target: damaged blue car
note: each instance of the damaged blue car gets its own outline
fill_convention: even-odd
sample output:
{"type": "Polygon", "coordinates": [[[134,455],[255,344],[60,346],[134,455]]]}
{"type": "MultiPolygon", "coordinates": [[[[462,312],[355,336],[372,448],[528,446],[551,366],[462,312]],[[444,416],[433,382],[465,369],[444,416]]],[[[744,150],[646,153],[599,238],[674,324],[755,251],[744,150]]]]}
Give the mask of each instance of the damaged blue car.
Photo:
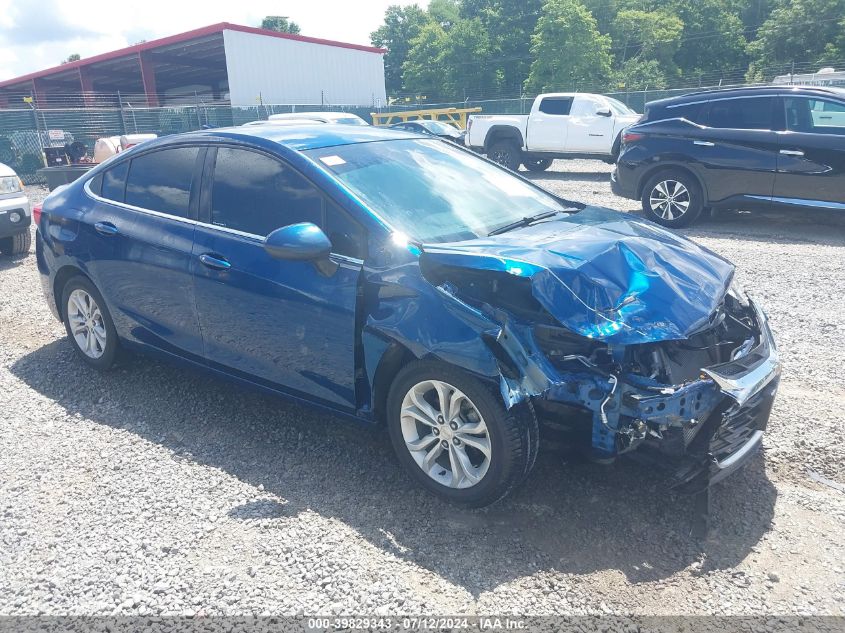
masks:
{"type": "Polygon", "coordinates": [[[699,492],[743,465],[760,445],[778,384],[779,359],[764,312],[734,283],[734,267],[718,255],[660,227],[628,215],[560,199],[519,176],[454,145],[401,132],[367,127],[302,125],[209,130],[150,141],[118,155],[52,194],[37,213],[36,260],[48,302],[82,360],[102,370],[111,366],[121,348],[148,351],[345,416],[385,426],[403,468],[422,486],[453,503],[478,507],[497,501],[528,477],[546,432],[562,432],[596,459],[608,461],[634,451],[666,466],[670,484],[699,492]]]}

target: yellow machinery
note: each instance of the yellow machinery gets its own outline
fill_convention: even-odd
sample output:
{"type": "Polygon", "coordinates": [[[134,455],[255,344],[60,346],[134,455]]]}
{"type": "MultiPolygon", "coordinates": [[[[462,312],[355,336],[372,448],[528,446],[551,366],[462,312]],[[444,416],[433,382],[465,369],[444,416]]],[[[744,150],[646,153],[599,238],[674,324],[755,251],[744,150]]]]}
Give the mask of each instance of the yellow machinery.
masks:
{"type": "Polygon", "coordinates": [[[374,126],[385,126],[397,123],[423,119],[424,120],[436,120],[455,125],[457,127],[462,130],[466,128],[467,119],[468,115],[481,112],[481,107],[460,109],[456,108],[425,109],[382,113],[371,113],[374,126]]]}

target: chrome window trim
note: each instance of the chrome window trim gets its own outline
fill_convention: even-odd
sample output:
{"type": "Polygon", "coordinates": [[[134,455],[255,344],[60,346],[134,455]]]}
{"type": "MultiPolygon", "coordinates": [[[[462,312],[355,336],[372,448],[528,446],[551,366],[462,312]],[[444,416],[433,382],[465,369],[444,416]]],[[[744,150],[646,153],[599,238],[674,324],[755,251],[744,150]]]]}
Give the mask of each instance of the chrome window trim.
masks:
{"type": "Polygon", "coordinates": [[[763,95],[745,95],[725,97],[710,98],[697,101],[686,102],[677,104],[667,105],[665,109],[670,109],[692,105],[696,105],[721,101],[745,99],[774,98],[778,98],[782,96],[781,94],[767,94],[763,95]]]}
{"type": "MultiPolygon", "coordinates": [[[[152,216],[178,221],[189,225],[212,229],[221,232],[245,238],[262,244],[266,236],[263,236],[203,222],[189,218],[185,218],[147,209],[101,197],[91,191],[89,185],[93,178],[87,178],[83,186],[84,192],[91,198],[96,201],[103,203],[117,206],[128,210],[138,212],[152,216]]],[[[332,252],[331,256],[353,264],[363,264],[365,260],[350,257],[342,254],[332,252]]]]}

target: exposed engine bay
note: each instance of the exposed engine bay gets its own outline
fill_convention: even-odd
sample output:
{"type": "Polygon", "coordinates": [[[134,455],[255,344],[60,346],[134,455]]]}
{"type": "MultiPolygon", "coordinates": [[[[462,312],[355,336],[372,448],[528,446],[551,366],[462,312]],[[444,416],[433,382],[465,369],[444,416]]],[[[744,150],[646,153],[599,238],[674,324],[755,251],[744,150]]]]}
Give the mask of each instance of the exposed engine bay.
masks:
{"type": "Polygon", "coordinates": [[[777,360],[764,317],[741,291],[729,291],[705,324],[686,338],[624,345],[582,336],[560,325],[533,296],[531,286],[524,277],[486,271],[441,267],[428,273],[442,291],[469,305],[503,327],[496,338],[486,338],[498,361],[512,399],[520,389],[529,395],[541,421],[570,430],[577,437],[588,438],[589,449],[595,458],[607,460],[641,447],[681,465],[673,484],[687,484],[708,470],[709,466],[726,460],[764,429],[777,384],[777,360]],[[765,361],[767,384],[762,403],[752,403],[750,416],[747,390],[731,389],[731,377],[746,374],[765,361]],[[720,436],[728,426],[727,440],[720,436]]]}

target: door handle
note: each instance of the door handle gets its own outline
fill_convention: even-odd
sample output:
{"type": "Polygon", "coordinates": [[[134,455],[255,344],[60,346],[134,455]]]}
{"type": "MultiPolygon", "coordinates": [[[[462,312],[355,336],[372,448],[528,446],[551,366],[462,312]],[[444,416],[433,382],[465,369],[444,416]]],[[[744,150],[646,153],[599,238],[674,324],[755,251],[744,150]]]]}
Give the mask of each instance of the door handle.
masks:
{"type": "Polygon", "coordinates": [[[780,154],[791,156],[802,157],[804,156],[804,152],[799,150],[790,150],[782,149],[781,151],[780,149],[780,154]]]}
{"type": "Polygon", "coordinates": [[[118,234],[118,230],[116,226],[108,222],[99,222],[94,224],[95,230],[99,233],[106,236],[112,236],[118,234]]]}
{"type": "Polygon", "coordinates": [[[217,256],[206,253],[199,256],[200,262],[207,267],[217,270],[226,270],[231,268],[231,264],[227,260],[217,256]]]}
{"type": "Polygon", "coordinates": [[[714,147],[715,143],[709,141],[705,141],[695,140],[697,141],[693,141],[694,145],[702,146],[707,147],[714,147]]]}

